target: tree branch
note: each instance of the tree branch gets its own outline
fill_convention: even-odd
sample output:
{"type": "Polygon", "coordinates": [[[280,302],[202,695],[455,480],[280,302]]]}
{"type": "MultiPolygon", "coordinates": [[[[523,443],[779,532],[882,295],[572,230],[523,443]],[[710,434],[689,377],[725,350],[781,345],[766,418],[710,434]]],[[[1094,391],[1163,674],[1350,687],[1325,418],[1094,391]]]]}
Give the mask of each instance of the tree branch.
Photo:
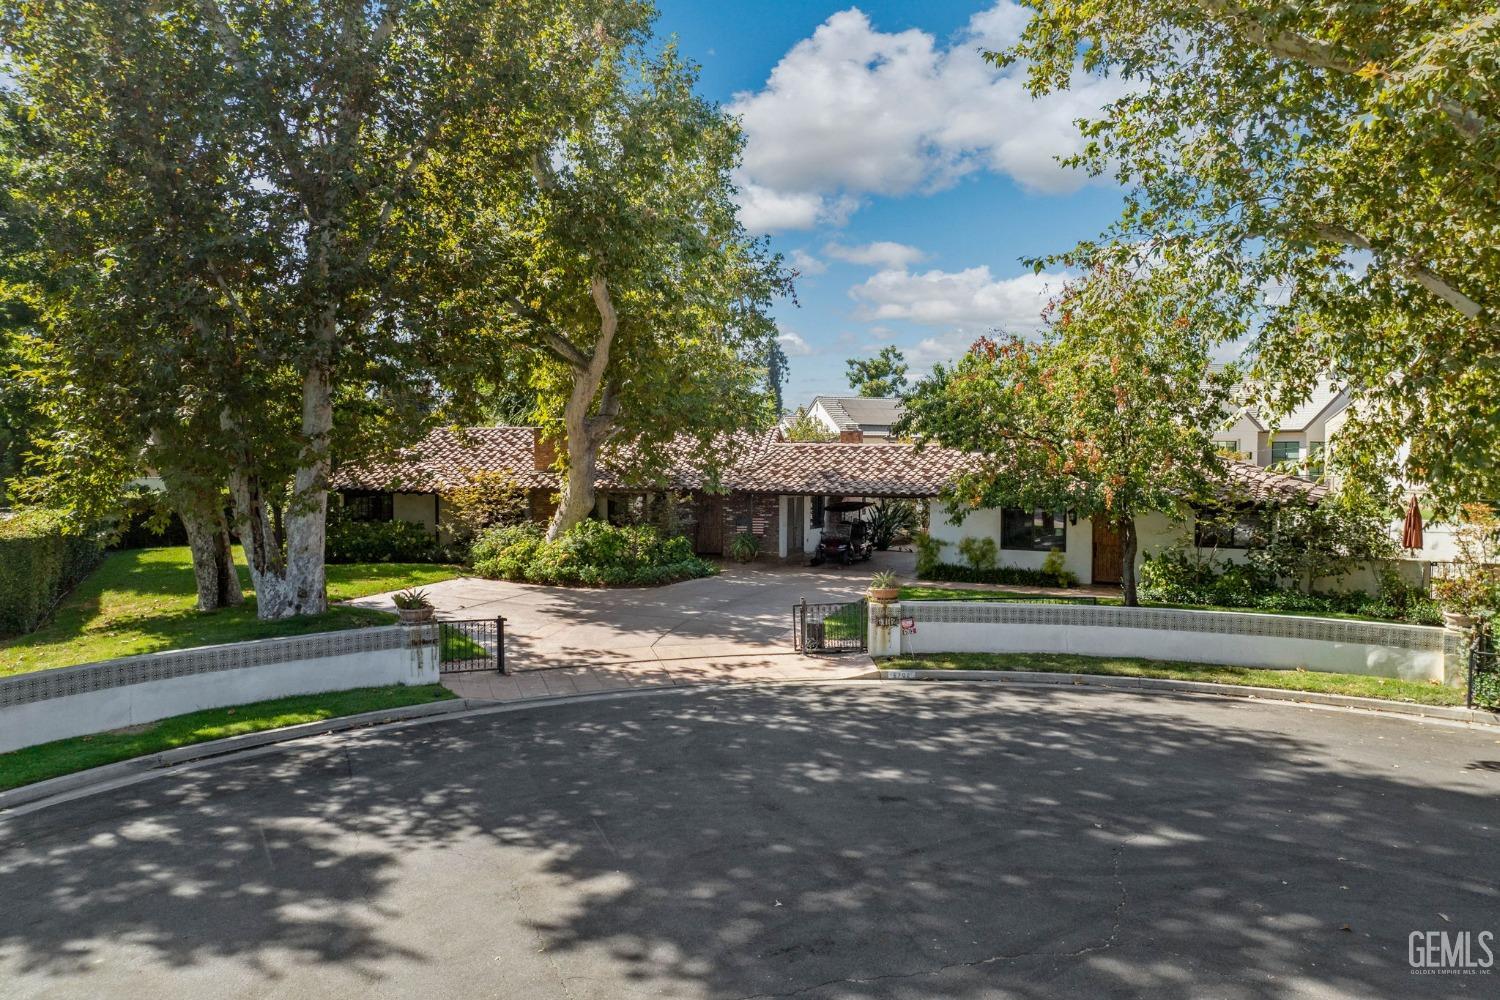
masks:
{"type": "MultiPolygon", "coordinates": [[[[1412,260],[1397,260],[1397,265],[1417,283],[1453,307],[1467,318],[1477,318],[1483,310],[1480,304],[1454,287],[1447,281],[1429,268],[1412,260]]],[[[1313,232],[1322,240],[1376,253],[1380,252],[1367,238],[1349,228],[1331,224],[1318,224],[1313,232]]]]}

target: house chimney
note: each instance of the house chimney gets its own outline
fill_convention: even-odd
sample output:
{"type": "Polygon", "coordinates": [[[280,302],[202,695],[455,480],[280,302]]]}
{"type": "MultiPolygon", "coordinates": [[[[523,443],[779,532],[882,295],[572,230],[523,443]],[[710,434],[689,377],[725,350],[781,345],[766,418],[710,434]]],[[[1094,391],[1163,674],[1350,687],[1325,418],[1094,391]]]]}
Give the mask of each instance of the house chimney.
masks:
{"type": "Polygon", "coordinates": [[[863,444],[863,432],[857,428],[853,430],[841,430],[839,439],[840,443],[859,444],[863,444]]]}
{"type": "Polygon", "coordinates": [[[550,471],[557,460],[558,455],[556,441],[544,437],[542,428],[532,428],[533,434],[533,446],[534,468],[538,471],[550,471]]]}

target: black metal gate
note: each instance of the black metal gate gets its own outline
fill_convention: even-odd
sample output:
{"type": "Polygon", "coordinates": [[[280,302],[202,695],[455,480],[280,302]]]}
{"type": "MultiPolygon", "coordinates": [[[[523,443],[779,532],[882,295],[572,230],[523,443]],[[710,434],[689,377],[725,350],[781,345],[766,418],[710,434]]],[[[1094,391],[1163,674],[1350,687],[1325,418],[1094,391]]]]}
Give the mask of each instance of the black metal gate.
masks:
{"type": "Polygon", "coordinates": [[[439,639],[439,673],[461,673],[493,670],[503,674],[507,672],[504,645],[504,617],[491,619],[447,621],[438,621],[439,639]]]}
{"type": "Polygon", "coordinates": [[[798,652],[811,653],[867,652],[868,613],[864,599],[850,603],[809,604],[805,599],[793,608],[793,631],[794,647],[798,652]]]}

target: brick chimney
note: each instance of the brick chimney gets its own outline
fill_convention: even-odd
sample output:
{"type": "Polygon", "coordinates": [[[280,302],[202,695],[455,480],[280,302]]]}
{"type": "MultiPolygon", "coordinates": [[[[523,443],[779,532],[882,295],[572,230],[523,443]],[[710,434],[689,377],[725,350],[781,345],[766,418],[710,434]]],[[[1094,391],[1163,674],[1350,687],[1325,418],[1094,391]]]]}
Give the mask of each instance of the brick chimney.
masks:
{"type": "Polygon", "coordinates": [[[538,471],[550,471],[556,462],[558,455],[556,442],[551,439],[544,438],[542,428],[532,428],[533,434],[533,446],[534,468],[538,471]]]}
{"type": "Polygon", "coordinates": [[[862,430],[857,429],[852,430],[841,430],[839,439],[840,443],[858,444],[862,444],[864,439],[862,430]]]}

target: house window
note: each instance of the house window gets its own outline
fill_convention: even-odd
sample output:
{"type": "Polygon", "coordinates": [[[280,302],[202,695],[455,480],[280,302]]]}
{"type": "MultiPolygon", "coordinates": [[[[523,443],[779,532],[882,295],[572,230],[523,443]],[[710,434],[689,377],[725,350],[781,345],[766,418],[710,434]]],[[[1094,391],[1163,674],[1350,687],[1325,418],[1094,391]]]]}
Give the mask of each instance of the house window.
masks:
{"type": "Polygon", "coordinates": [[[1317,478],[1322,476],[1324,469],[1323,453],[1325,448],[1325,443],[1321,441],[1311,441],[1309,444],[1307,476],[1317,478]]]}
{"type": "Polygon", "coordinates": [[[1295,462],[1301,458],[1301,445],[1300,441],[1273,441],[1271,447],[1271,455],[1272,463],[1295,462]]]}
{"type": "Polygon", "coordinates": [[[393,520],[393,494],[386,492],[364,491],[348,491],[343,494],[343,507],[348,520],[362,522],[387,522],[393,520]]]}
{"type": "Polygon", "coordinates": [[[1057,510],[1005,508],[1002,513],[1002,530],[1001,545],[1002,549],[1037,551],[1066,550],[1066,515],[1064,510],[1057,510]]]}
{"type": "Polygon", "coordinates": [[[1195,519],[1194,544],[1200,548],[1245,549],[1260,547],[1264,542],[1264,524],[1262,516],[1256,512],[1225,513],[1221,512],[1200,512],[1195,519]]]}
{"type": "Polygon", "coordinates": [[[1213,446],[1216,453],[1238,459],[1244,459],[1248,457],[1241,449],[1239,439],[1222,439],[1213,441],[1213,446]]]}
{"type": "Polygon", "coordinates": [[[825,498],[821,496],[813,496],[810,511],[810,527],[821,530],[824,526],[825,514],[825,498]]]}

